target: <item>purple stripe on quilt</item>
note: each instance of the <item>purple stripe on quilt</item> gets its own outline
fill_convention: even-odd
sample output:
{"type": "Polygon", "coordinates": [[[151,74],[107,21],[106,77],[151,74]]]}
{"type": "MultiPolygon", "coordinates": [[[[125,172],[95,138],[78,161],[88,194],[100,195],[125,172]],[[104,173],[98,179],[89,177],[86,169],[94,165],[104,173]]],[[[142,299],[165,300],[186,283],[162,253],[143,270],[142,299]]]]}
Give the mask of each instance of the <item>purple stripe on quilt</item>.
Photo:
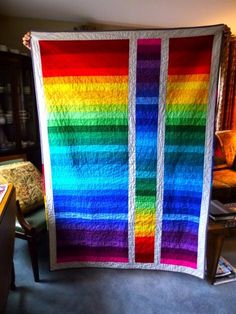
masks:
{"type": "Polygon", "coordinates": [[[176,242],[172,241],[174,242],[163,241],[162,243],[163,247],[167,248],[165,249],[170,249],[174,248],[181,249],[189,251],[196,251],[197,253],[197,248],[196,244],[194,244],[190,242],[176,242]]]}
{"type": "MultiPolygon", "coordinates": [[[[181,228],[185,230],[183,232],[195,234],[198,234],[198,223],[186,221],[182,221],[184,222],[181,222],[181,228]]],[[[180,227],[178,223],[177,225],[175,221],[163,221],[162,226],[162,231],[163,231],[167,232],[171,230],[171,231],[176,232],[180,232],[180,227]]]]}
{"type": "Polygon", "coordinates": [[[127,234],[123,232],[115,231],[94,231],[74,230],[73,234],[68,234],[66,230],[61,230],[57,232],[57,236],[58,244],[59,242],[61,247],[62,246],[68,243],[69,244],[74,245],[76,244],[81,245],[96,246],[101,247],[106,246],[125,247],[127,236],[127,234]]]}
{"type": "Polygon", "coordinates": [[[190,232],[192,233],[186,233],[185,235],[185,232],[172,232],[164,231],[162,234],[162,240],[165,241],[175,241],[176,243],[185,241],[186,239],[186,235],[188,235],[188,241],[194,243],[198,241],[198,235],[196,231],[196,233],[190,232]]]}
{"type": "Polygon", "coordinates": [[[171,248],[171,249],[163,247],[163,251],[165,254],[165,259],[182,260],[183,258],[187,260],[185,261],[189,261],[193,262],[196,260],[197,256],[197,252],[188,250],[180,249],[175,249],[171,248]]]}
{"type": "Polygon", "coordinates": [[[128,252],[128,248],[124,248],[104,247],[97,247],[79,246],[75,246],[69,245],[71,246],[62,247],[58,248],[57,252],[58,254],[58,258],[60,258],[60,255],[65,256],[75,256],[73,257],[78,258],[81,256],[86,256],[88,257],[93,256],[97,256],[110,257],[108,256],[116,257],[120,257],[127,258],[128,252]]]}
{"type": "Polygon", "coordinates": [[[160,65],[160,60],[147,60],[149,61],[143,60],[138,60],[137,64],[137,68],[143,69],[144,68],[149,68],[153,69],[157,68],[159,71],[160,65]]]}
{"type": "MultiPolygon", "coordinates": [[[[83,232],[91,230],[91,222],[83,221],[79,221],[75,219],[58,219],[57,222],[57,231],[61,230],[65,230],[69,229],[72,230],[72,233],[77,230],[79,230],[83,232]]],[[[111,232],[115,231],[116,232],[120,231],[124,233],[128,233],[128,226],[127,222],[118,223],[112,222],[103,221],[99,220],[101,221],[96,221],[96,226],[95,231],[99,231],[99,232],[103,231],[107,231],[111,232]]]]}

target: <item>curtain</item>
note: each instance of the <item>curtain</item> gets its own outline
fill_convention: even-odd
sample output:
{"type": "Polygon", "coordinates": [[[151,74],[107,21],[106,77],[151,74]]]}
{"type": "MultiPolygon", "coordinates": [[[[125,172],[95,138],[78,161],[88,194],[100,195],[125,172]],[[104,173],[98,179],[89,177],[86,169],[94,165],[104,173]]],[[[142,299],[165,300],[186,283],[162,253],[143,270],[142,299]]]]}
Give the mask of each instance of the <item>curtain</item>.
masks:
{"type": "Polygon", "coordinates": [[[231,42],[230,51],[231,58],[230,59],[230,74],[229,79],[228,90],[227,101],[230,105],[229,107],[231,108],[230,115],[226,115],[227,119],[226,121],[230,128],[231,129],[236,129],[236,37],[234,37],[231,42]]]}
{"type": "Polygon", "coordinates": [[[216,131],[223,130],[232,129],[236,129],[236,37],[231,35],[230,29],[227,27],[225,27],[224,38],[224,44],[223,44],[221,61],[219,79],[218,96],[218,100],[216,118],[216,131]]]}

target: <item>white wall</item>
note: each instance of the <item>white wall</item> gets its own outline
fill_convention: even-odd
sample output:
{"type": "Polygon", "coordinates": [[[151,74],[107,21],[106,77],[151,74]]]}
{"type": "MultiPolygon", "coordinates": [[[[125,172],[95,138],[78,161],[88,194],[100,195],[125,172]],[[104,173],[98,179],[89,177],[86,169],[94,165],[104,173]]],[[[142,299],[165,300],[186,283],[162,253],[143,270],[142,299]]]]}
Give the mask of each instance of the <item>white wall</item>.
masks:
{"type": "Polygon", "coordinates": [[[72,31],[74,27],[78,27],[80,24],[73,22],[68,22],[54,21],[38,19],[17,18],[13,17],[0,16],[0,44],[7,45],[9,49],[17,49],[24,53],[28,51],[22,44],[22,38],[24,34],[28,31],[32,30],[39,31],[72,31]]]}
{"type": "Polygon", "coordinates": [[[119,24],[132,26],[136,25],[150,27],[162,27],[166,28],[171,27],[201,26],[215,24],[227,24],[236,35],[236,0],[0,0],[0,11],[2,15],[23,17],[40,18],[47,20],[73,21],[98,22],[109,24],[119,24]]]}
{"type": "Polygon", "coordinates": [[[217,24],[227,24],[231,29],[232,33],[236,34],[236,0],[141,0],[57,0],[2,0],[0,3],[0,12],[5,15],[0,17],[0,43],[5,44],[10,48],[15,48],[25,52],[26,50],[21,43],[23,34],[29,30],[52,31],[70,31],[82,24],[93,23],[100,26],[98,28],[111,28],[111,24],[115,27],[143,28],[148,27],[159,28],[197,26],[217,24]],[[9,17],[14,15],[19,17],[9,17]],[[40,20],[38,17],[44,17],[40,20]]]}

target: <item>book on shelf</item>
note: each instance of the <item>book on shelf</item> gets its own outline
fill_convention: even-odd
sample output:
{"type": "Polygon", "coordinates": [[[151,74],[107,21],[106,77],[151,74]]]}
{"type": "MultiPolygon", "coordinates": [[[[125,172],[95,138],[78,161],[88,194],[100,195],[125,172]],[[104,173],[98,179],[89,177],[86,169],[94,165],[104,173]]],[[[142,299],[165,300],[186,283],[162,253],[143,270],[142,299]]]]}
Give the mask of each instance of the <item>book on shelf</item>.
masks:
{"type": "Polygon", "coordinates": [[[232,220],[236,219],[236,203],[232,203],[224,204],[217,200],[212,200],[210,204],[209,214],[210,218],[216,221],[221,220],[232,220]]]}
{"type": "Polygon", "coordinates": [[[229,282],[236,281],[236,270],[231,264],[228,260],[221,256],[219,259],[218,265],[215,277],[214,285],[217,285],[229,282]]]}

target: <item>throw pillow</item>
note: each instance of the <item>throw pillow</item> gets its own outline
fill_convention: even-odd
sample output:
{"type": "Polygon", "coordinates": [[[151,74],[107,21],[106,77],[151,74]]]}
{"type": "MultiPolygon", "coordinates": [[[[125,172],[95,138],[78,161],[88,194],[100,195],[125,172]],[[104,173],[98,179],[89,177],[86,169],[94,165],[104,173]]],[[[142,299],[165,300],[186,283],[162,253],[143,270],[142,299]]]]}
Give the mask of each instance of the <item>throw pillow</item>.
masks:
{"type": "Polygon", "coordinates": [[[11,183],[15,186],[16,192],[16,199],[19,200],[20,206],[23,213],[26,214],[30,213],[34,209],[43,205],[44,201],[43,199],[42,178],[41,174],[37,168],[30,162],[26,161],[27,162],[20,162],[7,165],[0,166],[0,183],[11,183]]]}

